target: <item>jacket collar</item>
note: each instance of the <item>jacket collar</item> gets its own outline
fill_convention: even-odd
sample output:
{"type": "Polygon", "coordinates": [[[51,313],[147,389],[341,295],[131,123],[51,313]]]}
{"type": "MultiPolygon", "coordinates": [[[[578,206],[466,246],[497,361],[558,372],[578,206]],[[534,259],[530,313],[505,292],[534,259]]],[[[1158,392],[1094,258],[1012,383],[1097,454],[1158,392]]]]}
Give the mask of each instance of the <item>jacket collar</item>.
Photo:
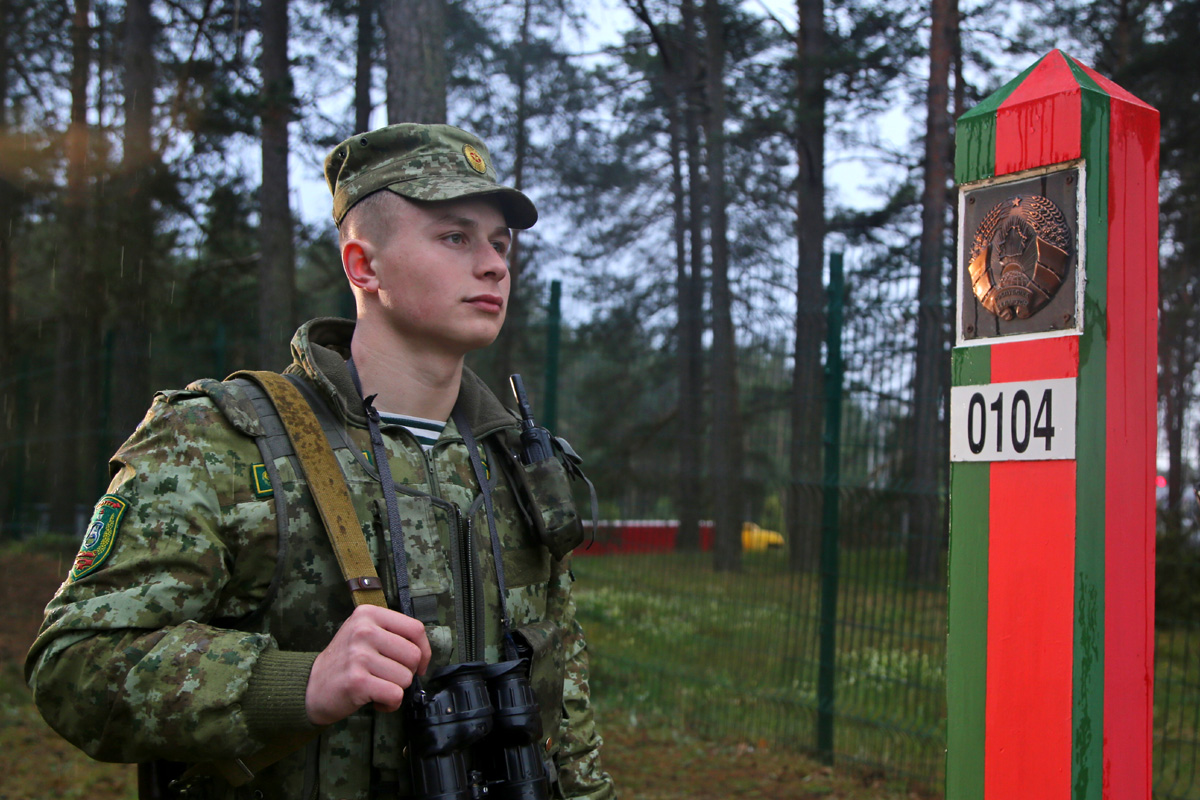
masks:
{"type": "MultiPolygon", "coordinates": [[[[293,362],[284,372],[303,376],[313,383],[338,414],[350,424],[365,428],[367,424],[361,401],[345,361],[350,357],[350,345],[355,326],[355,321],[335,318],[316,318],[299,327],[291,342],[293,362]]],[[[478,376],[464,367],[456,408],[461,409],[476,437],[486,436],[500,428],[514,425],[516,420],[478,376]]]]}

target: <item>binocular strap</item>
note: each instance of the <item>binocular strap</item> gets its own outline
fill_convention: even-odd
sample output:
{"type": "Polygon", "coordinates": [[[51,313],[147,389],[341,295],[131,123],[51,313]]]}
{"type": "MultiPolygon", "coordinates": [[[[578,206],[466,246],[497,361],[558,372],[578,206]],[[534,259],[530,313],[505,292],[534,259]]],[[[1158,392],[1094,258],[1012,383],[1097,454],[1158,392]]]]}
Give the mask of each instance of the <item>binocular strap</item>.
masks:
{"type": "MultiPolygon", "coordinates": [[[[388,517],[393,561],[401,611],[408,616],[414,616],[410,590],[407,560],[397,498],[381,430],[379,413],[373,406],[374,395],[363,399],[364,407],[388,517]]],[[[472,468],[482,493],[497,581],[505,655],[507,659],[516,659],[516,650],[511,634],[511,621],[507,608],[507,597],[501,543],[496,526],[491,487],[480,457],[478,444],[462,411],[457,406],[452,413],[452,417],[467,449],[472,468]]],[[[358,392],[362,396],[362,387],[353,360],[349,358],[347,365],[358,392]]]]}
{"type": "MultiPolygon", "coordinates": [[[[410,617],[415,617],[410,589],[407,561],[398,502],[388,456],[381,433],[379,413],[373,404],[374,395],[362,399],[377,471],[383,492],[387,515],[400,611],[410,617]]],[[[347,365],[358,394],[362,397],[362,387],[353,359],[347,359],[347,365]]]]}
{"type": "Polygon", "coordinates": [[[507,597],[500,537],[497,532],[490,484],[482,464],[478,446],[468,423],[460,409],[457,406],[451,414],[467,448],[472,467],[482,492],[493,556],[498,587],[505,656],[509,660],[516,658],[515,645],[512,640],[512,624],[507,609],[507,597]]]}

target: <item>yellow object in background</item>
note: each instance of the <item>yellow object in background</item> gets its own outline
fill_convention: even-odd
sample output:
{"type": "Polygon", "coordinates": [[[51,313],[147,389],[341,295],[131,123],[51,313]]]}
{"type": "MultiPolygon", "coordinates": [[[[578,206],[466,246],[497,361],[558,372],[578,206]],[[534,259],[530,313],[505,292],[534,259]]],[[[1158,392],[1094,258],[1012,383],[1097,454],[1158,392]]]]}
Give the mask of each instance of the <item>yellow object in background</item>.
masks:
{"type": "Polygon", "coordinates": [[[783,548],[784,544],[783,536],[777,532],[764,529],[752,522],[744,522],[742,532],[742,545],[744,551],[765,551],[769,549],[783,548]]]}

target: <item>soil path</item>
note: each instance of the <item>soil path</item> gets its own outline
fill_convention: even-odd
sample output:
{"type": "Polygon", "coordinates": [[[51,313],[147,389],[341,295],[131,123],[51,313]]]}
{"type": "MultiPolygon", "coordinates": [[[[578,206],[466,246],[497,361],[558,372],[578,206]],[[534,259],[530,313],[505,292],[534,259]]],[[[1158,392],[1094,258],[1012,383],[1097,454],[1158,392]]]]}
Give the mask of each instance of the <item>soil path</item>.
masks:
{"type": "Polygon", "coordinates": [[[25,655],[37,632],[45,606],[65,576],[70,566],[70,556],[62,555],[0,553],[0,663],[23,662],[25,655]]]}

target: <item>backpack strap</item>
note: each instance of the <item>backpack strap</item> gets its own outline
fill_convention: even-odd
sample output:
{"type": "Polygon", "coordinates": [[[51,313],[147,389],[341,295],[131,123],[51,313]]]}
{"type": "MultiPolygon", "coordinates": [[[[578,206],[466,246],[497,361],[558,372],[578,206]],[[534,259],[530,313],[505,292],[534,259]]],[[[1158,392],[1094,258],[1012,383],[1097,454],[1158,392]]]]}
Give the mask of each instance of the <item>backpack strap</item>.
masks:
{"type": "MultiPolygon", "coordinates": [[[[285,377],[277,373],[262,371],[240,371],[229,377],[249,380],[261,387],[268,397],[289,440],[332,545],[343,576],[350,588],[355,605],[371,604],[387,608],[382,585],[369,551],[342,472],[321,424],[312,408],[297,388],[285,377]]],[[[316,735],[311,731],[288,736],[245,758],[199,764],[189,769],[183,779],[202,774],[219,774],[235,788],[253,780],[256,773],[302,747],[316,735]]],[[[270,439],[271,431],[263,432],[270,439]]]]}
{"type": "Polygon", "coordinates": [[[273,492],[278,548],[275,571],[267,591],[255,610],[237,622],[247,625],[254,624],[268,613],[274,602],[283,578],[290,542],[288,523],[290,518],[288,492],[284,490],[277,465],[277,459],[287,458],[291,463],[295,474],[301,474],[295,454],[276,410],[260,385],[246,378],[238,378],[227,382],[204,379],[189,386],[206,394],[235,428],[254,439],[263,460],[263,467],[273,492]]]}
{"type": "Polygon", "coordinates": [[[276,410],[294,450],[307,484],[328,534],[342,573],[351,591],[355,606],[367,603],[387,608],[380,579],[369,551],[342,472],[319,421],[309,404],[294,385],[279,373],[242,371],[231,377],[251,379],[263,388],[276,410]]]}

